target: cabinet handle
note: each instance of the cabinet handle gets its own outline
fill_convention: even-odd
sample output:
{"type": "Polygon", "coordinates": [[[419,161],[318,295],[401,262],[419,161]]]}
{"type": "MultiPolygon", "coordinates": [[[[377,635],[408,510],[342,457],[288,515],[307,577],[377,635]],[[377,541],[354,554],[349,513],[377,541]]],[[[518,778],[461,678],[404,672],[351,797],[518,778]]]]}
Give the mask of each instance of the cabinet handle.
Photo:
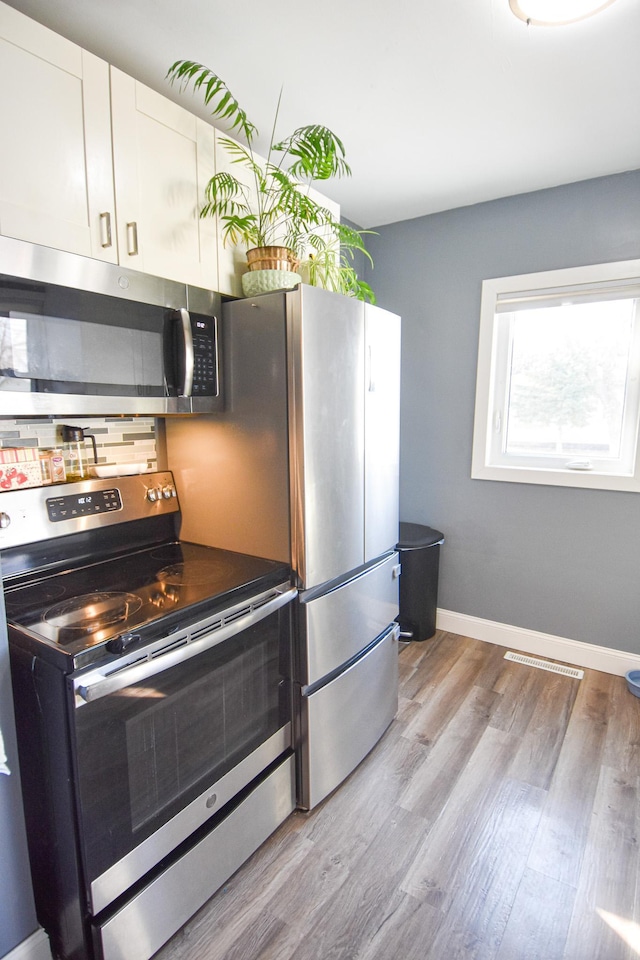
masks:
{"type": "Polygon", "coordinates": [[[100,225],[101,245],[104,248],[108,248],[112,246],[111,217],[110,212],[103,212],[99,214],[100,225]]]}
{"type": "Polygon", "coordinates": [[[139,252],[138,247],[138,243],[137,222],[134,221],[126,223],[128,255],[131,256],[137,256],[139,252]]]}

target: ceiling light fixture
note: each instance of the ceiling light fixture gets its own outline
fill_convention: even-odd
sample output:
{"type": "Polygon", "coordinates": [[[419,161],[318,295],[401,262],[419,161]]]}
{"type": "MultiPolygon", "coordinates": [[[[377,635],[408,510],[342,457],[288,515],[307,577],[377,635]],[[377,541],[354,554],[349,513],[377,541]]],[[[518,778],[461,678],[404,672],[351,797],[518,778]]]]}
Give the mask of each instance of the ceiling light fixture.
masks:
{"type": "Polygon", "coordinates": [[[559,0],[509,0],[510,7],[514,14],[529,25],[552,26],[568,24],[590,17],[612,4],[615,0],[559,0]]]}

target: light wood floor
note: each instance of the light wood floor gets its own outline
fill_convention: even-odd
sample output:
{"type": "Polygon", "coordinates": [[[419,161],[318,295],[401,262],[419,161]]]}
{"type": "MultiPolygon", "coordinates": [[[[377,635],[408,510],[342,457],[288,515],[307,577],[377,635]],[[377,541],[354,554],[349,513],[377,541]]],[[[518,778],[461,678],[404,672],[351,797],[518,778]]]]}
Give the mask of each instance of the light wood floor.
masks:
{"type": "Polygon", "coordinates": [[[640,955],[640,902],[638,824],[640,701],[628,693],[624,679],[588,670],[582,682],[503,660],[505,649],[439,631],[434,640],[407,645],[400,653],[400,709],[396,720],[375,749],[346,783],[311,814],[294,813],[198,914],[156,956],[158,960],[453,960],[634,960],[640,955]]]}

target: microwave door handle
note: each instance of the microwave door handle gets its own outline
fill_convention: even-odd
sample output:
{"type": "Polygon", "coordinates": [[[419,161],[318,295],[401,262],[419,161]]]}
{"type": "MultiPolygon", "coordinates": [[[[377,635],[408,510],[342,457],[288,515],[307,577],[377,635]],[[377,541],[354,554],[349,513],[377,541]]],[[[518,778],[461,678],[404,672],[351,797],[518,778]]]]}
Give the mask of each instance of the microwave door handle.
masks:
{"type": "Polygon", "coordinates": [[[179,389],[179,396],[184,397],[191,397],[193,389],[194,365],[194,352],[192,328],[189,312],[185,308],[181,308],[177,311],[182,335],[182,346],[184,362],[184,379],[179,389]]]}
{"type": "Polygon", "coordinates": [[[92,676],[79,678],[73,683],[76,697],[76,708],[140,682],[181,663],[227,640],[254,625],[294,599],[299,592],[294,588],[289,588],[280,592],[273,598],[255,608],[251,612],[209,632],[199,639],[176,646],[169,645],[173,648],[150,660],[146,658],[120,670],[105,675],[98,671],[92,676]]]}

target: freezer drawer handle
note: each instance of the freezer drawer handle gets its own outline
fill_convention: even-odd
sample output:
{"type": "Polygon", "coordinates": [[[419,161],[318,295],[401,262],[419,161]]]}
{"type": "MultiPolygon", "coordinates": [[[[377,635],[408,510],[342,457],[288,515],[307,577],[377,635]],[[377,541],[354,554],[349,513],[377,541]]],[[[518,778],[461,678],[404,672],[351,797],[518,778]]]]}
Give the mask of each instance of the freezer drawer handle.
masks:
{"type": "Polygon", "coordinates": [[[172,647],[167,653],[152,659],[139,660],[128,668],[106,675],[98,671],[87,677],[81,677],[74,681],[77,707],[136,684],[202,653],[227,640],[261,621],[280,608],[293,600],[298,595],[295,587],[280,592],[267,603],[261,605],[243,617],[207,633],[199,639],[188,642],[178,647],[172,647]]]}

